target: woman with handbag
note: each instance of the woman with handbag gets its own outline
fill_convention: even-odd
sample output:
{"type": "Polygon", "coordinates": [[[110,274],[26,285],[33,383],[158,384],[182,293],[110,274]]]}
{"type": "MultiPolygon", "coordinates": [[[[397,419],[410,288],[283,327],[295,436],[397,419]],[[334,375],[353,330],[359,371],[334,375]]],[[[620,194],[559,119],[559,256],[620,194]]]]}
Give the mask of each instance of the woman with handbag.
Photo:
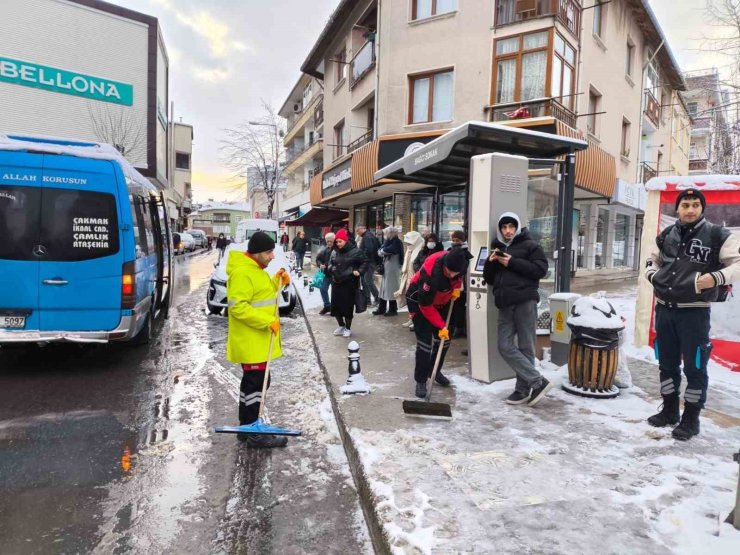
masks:
{"type": "Polygon", "coordinates": [[[328,266],[334,246],[335,234],[330,232],[326,234],[324,238],[326,245],[316,254],[316,262],[318,270],[314,279],[321,273],[323,278],[319,287],[318,286],[323,303],[323,307],[319,314],[324,315],[330,313],[331,309],[331,304],[329,296],[329,287],[331,283],[330,279],[328,266]]]}
{"type": "Polygon", "coordinates": [[[365,272],[367,265],[365,256],[360,249],[349,242],[349,235],[345,229],[340,229],[336,234],[334,243],[335,247],[331,255],[328,268],[331,279],[331,315],[335,317],[339,327],[332,333],[336,336],[350,337],[352,320],[354,315],[356,301],[361,296],[364,304],[364,295],[359,289],[361,275],[365,272]]]}

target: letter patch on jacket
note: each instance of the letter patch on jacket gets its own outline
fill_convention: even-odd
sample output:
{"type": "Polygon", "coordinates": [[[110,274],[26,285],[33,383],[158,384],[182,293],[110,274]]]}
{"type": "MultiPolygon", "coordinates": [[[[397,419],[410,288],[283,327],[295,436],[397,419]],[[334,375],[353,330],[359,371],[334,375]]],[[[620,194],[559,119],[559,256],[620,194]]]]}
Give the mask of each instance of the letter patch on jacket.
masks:
{"type": "Polygon", "coordinates": [[[694,237],[691,241],[687,249],[687,254],[689,254],[691,262],[704,264],[709,262],[712,249],[709,247],[704,247],[702,241],[694,237]]]}

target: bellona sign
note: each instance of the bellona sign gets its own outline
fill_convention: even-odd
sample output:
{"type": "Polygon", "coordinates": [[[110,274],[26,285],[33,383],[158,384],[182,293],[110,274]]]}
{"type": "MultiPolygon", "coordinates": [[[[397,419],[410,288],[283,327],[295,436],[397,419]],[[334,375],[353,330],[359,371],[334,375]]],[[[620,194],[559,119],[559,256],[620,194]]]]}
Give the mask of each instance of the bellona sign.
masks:
{"type": "Polygon", "coordinates": [[[97,77],[51,67],[13,59],[0,56],[0,82],[4,82],[97,100],[131,106],[133,102],[133,89],[132,85],[97,77]]]}

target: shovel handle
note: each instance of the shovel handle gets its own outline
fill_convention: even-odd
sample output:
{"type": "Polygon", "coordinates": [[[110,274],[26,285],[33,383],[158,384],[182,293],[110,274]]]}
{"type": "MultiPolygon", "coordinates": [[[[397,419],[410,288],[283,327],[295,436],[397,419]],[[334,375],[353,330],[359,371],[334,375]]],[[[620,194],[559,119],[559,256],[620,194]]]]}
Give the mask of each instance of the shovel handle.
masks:
{"type": "MultiPolygon", "coordinates": [[[[431,399],[431,395],[435,380],[439,367],[443,350],[445,343],[445,339],[440,339],[440,343],[437,355],[435,361],[431,378],[431,382],[425,399],[428,403],[431,399]]],[[[452,299],[448,310],[445,327],[448,328],[450,322],[455,299],[452,299]]],[[[432,336],[432,345],[434,340],[432,336]]]]}
{"type": "MultiPolygon", "coordinates": [[[[266,397],[266,393],[269,381],[271,360],[275,341],[277,334],[271,330],[271,332],[267,359],[265,367],[265,373],[260,400],[260,406],[258,416],[260,420],[263,418],[266,397]]],[[[277,293],[275,299],[275,316],[279,318],[279,297],[282,291],[283,287],[278,287],[277,293]]]]}

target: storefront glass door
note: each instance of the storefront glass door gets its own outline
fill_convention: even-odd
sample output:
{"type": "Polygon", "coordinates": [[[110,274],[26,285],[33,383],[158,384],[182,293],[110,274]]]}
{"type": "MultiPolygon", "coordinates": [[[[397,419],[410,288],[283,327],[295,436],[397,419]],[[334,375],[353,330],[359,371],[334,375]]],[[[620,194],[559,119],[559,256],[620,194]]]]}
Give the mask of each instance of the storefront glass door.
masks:
{"type": "Polygon", "coordinates": [[[393,200],[393,208],[394,212],[393,225],[398,229],[400,236],[410,231],[422,232],[427,228],[432,228],[433,220],[434,194],[412,193],[395,193],[393,200]]]}
{"type": "Polygon", "coordinates": [[[451,244],[450,237],[451,232],[457,230],[466,230],[466,215],[467,211],[466,190],[460,190],[440,195],[439,214],[438,238],[444,244],[445,248],[449,248],[451,244]]]}

